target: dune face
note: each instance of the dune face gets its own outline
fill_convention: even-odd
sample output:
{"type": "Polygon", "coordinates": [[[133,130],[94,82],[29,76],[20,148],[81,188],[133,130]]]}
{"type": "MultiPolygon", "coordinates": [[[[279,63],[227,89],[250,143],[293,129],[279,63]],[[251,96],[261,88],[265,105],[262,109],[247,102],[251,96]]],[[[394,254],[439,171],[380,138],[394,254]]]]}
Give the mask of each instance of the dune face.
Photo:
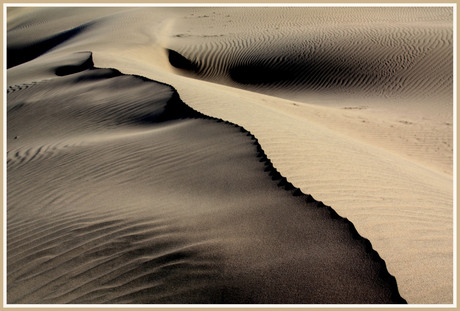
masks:
{"type": "Polygon", "coordinates": [[[450,9],[416,8],[387,8],[383,9],[359,8],[313,8],[294,10],[287,8],[237,8],[229,16],[224,9],[217,8],[208,11],[208,15],[197,16],[192,13],[186,16],[187,22],[175,21],[171,27],[172,36],[167,45],[195,66],[195,72],[200,78],[246,88],[270,94],[282,93],[287,97],[304,97],[313,93],[320,95],[330,92],[357,93],[361,96],[379,94],[390,96],[447,98],[452,94],[452,13],[450,9]],[[219,18],[226,27],[214,28],[219,18]],[[253,18],[260,14],[264,19],[253,18]]]}
{"type": "Polygon", "coordinates": [[[7,12],[7,303],[21,303],[324,303],[397,303],[448,304],[453,303],[453,220],[452,7],[364,8],[206,8],[202,7],[100,8],[8,8],[7,12]]]}
{"type": "Polygon", "coordinates": [[[8,92],[8,303],[403,303],[394,278],[387,271],[384,263],[368,241],[359,236],[352,224],[325,206],[304,195],[275,170],[254,137],[240,127],[206,117],[185,105],[171,87],[138,77],[123,75],[114,70],[92,68],[91,54],[79,52],[79,61],[55,69],[57,77],[8,92]]]}

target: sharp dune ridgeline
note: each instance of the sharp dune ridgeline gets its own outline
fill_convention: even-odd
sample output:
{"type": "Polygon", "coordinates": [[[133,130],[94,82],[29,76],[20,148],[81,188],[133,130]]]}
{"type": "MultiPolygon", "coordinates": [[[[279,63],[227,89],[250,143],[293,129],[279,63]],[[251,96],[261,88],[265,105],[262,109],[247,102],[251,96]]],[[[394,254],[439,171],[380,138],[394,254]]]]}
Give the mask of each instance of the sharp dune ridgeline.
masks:
{"type": "Polygon", "coordinates": [[[7,12],[7,204],[7,303],[12,304],[448,304],[453,303],[453,140],[452,7],[330,7],[320,8],[162,7],[132,8],[8,7],[7,12]]]}

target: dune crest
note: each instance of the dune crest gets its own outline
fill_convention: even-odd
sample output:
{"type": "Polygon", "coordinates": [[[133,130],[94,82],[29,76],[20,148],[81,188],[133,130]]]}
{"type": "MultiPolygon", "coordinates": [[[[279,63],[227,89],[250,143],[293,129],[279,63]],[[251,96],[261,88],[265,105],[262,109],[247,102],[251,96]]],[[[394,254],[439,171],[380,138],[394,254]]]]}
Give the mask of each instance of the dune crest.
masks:
{"type": "MultiPolygon", "coordinates": [[[[302,209],[286,217],[281,207],[294,200],[305,201],[303,196],[296,197],[277,186],[280,182],[297,193],[308,193],[351,221],[361,235],[372,241],[372,246],[385,261],[389,274],[396,277],[401,295],[410,303],[453,303],[453,100],[452,95],[453,9],[448,7],[250,8],[154,7],[150,8],[15,8],[8,11],[8,49],[26,55],[8,70],[8,114],[18,118],[8,118],[8,161],[17,184],[9,188],[8,222],[12,229],[26,223],[20,211],[42,201],[41,212],[52,216],[56,207],[68,206],[73,214],[100,201],[98,219],[105,223],[107,210],[114,210],[115,227],[124,226],[125,210],[145,212],[152,202],[171,202],[171,197],[178,198],[171,215],[166,205],[160,208],[178,226],[163,234],[178,233],[180,246],[183,234],[209,249],[204,262],[226,261],[231,280],[245,280],[242,291],[232,285],[231,296],[240,301],[273,301],[273,296],[297,299],[304,294],[303,280],[289,269],[265,278],[267,267],[279,267],[270,255],[277,252],[285,255],[288,262],[298,264],[309,257],[301,251],[306,228],[297,222],[307,213],[302,209]],[[274,182],[258,185],[268,174],[250,164],[258,148],[212,120],[190,119],[178,120],[174,110],[165,116],[168,107],[181,107],[241,126],[253,134],[278,173],[285,177],[274,185],[280,195],[265,195],[274,182]],[[133,83],[146,78],[173,86],[186,106],[166,104],[175,94],[169,86],[155,87],[158,92],[152,95],[151,83],[133,83]],[[206,222],[207,206],[227,208],[230,203],[234,214],[224,214],[206,222]],[[287,294],[272,281],[284,275],[291,286],[287,294]],[[205,228],[210,228],[226,238],[225,242],[209,239],[205,228]],[[76,162],[81,163],[75,178],[64,173],[76,162]],[[48,40],[75,28],[81,31],[56,41],[48,40]],[[200,202],[192,207],[197,217],[188,220],[186,204],[200,202]],[[47,47],[41,53],[31,53],[26,49],[37,44],[47,47]],[[91,51],[95,67],[116,69],[92,69],[87,51],[91,51]],[[136,205],[123,195],[136,193],[136,205]],[[37,177],[34,184],[26,184],[29,174],[37,177]],[[267,261],[243,261],[256,255],[267,261]],[[248,238],[235,235],[233,225],[248,238]],[[250,242],[259,239],[265,242],[260,247],[250,242]],[[202,198],[212,198],[208,205],[201,205],[202,198]],[[20,118],[31,118],[26,128],[20,118]],[[261,282],[267,285],[262,291],[255,285],[261,282]],[[277,207],[251,210],[262,205],[277,207]],[[106,195],[115,191],[108,204],[106,195]],[[193,146],[176,142],[193,141],[193,146]],[[282,242],[268,243],[268,237],[282,242]],[[217,252],[215,245],[227,245],[217,252]],[[247,254],[240,261],[235,254],[247,254]],[[234,166],[242,170],[238,173],[229,168],[234,166]],[[238,223],[238,214],[247,221],[238,223]],[[237,270],[250,262],[247,270],[237,270]],[[53,183],[46,185],[47,178],[53,178],[53,183]]],[[[53,301],[115,301],[116,297],[91,292],[95,282],[53,301]]],[[[306,297],[312,301],[333,301],[326,286],[337,286],[337,278],[321,278],[321,286],[306,297]]],[[[335,234],[327,241],[349,254],[353,246],[335,234]]],[[[143,297],[142,282],[135,281],[132,293],[117,302],[143,297]]],[[[60,284],[51,282],[44,292],[30,293],[27,299],[36,299],[60,284]]],[[[68,224],[66,207],[56,219],[68,224]]],[[[56,247],[75,243],[56,240],[56,247]]],[[[335,301],[348,301],[346,292],[335,301]]],[[[212,263],[205,280],[215,271],[212,263]]],[[[17,291],[11,301],[22,299],[17,291]]],[[[168,255],[179,249],[169,246],[168,255]]],[[[202,283],[189,284],[201,288],[202,283]]]]}
{"type": "Polygon", "coordinates": [[[9,94],[8,103],[9,152],[8,157],[8,303],[405,303],[398,292],[395,278],[389,274],[383,261],[367,239],[361,237],[351,222],[295,187],[275,169],[255,137],[240,126],[200,114],[183,103],[175,90],[169,86],[136,76],[126,76],[112,69],[99,69],[81,64],[93,64],[90,54],[85,60],[56,68],[56,77],[9,94]],[[32,118],[43,108],[53,112],[38,120],[32,118]],[[54,90],[43,101],[39,95],[45,90],[54,90]],[[239,193],[235,200],[228,200],[228,194],[239,193]],[[59,143],[53,146],[45,145],[51,139],[59,143]],[[122,128],[131,135],[119,135],[122,128]],[[95,100],[96,94],[105,96],[95,100]]]}

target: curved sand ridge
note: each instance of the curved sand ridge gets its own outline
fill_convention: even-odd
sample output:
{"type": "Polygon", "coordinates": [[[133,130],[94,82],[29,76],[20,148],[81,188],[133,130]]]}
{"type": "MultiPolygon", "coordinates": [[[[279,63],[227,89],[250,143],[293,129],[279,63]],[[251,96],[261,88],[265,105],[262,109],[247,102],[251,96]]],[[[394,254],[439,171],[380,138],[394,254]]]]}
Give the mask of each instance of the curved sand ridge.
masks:
{"type": "MultiPolygon", "coordinates": [[[[294,21],[285,28],[280,42],[287,42],[291,32],[296,39],[299,32],[316,31],[326,47],[328,37],[335,38],[333,32],[347,32],[341,28],[361,29],[355,21],[360,21],[366,38],[373,29],[378,39],[382,32],[390,36],[388,29],[407,29],[420,35],[419,40],[412,41],[398,31],[394,32],[425,53],[400,73],[411,72],[405,83],[414,89],[401,88],[397,92],[383,85],[346,89],[337,84],[326,89],[320,85],[297,102],[185,77],[186,71],[179,71],[170,65],[167,50],[172,49],[186,55],[187,51],[197,52],[201,48],[200,59],[206,59],[205,42],[209,47],[210,57],[221,66],[234,63],[236,53],[244,58],[246,53],[235,48],[216,53],[216,48],[227,45],[231,36],[221,36],[233,26],[234,42],[244,42],[250,51],[260,50],[259,59],[265,59],[263,55],[277,56],[272,50],[255,48],[251,42],[262,42],[263,46],[282,48],[279,44],[271,46],[257,39],[265,29],[258,27],[258,21],[249,18],[258,11],[235,8],[146,8],[115,13],[102,9],[92,12],[96,17],[84,31],[41,56],[40,63],[32,62],[8,70],[8,84],[18,85],[52,77],[55,72],[41,72],[42,64],[51,63],[74,52],[92,50],[97,67],[114,67],[126,73],[137,74],[173,85],[186,103],[198,111],[239,124],[254,134],[277,169],[297,187],[323,201],[355,224],[359,232],[371,240],[374,247],[385,260],[391,273],[397,277],[399,290],[410,303],[452,303],[452,123],[452,99],[448,91],[450,75],[444,72],[452,58],[447,46],[451,46],[452,10],[448,8],[350,8],[345,15],[339,10],[301,8],[265,11],[264,20],[282,24],[288,19],[294,21]],[[427,86],[434,91],[423,99],[410,95],[417,88],[424,89],[416,85],[427,86]],[[237,22],[225,24],[211,15],[223,12],[237,22]],[[439,63],[439,68],[428,75],[422,68],[431,66],[427,60],[439,63]],[[440,92],[431,84],[436,74],[440,82],[440,92]],[[445,63],[434,56],[445,54],[445,63]],[[199,29],[200,21],[208,21],[203,29],[199,29]],[[305,22],[308,26],[297,30],[305,22]],[[198,19],[195,24],[191,23],[192,18],[198,19]]],[[[57,31],[54,11],[43,10],[34,15],[50,22],[28,28],[45,37],[88,23],[91,18],[76,12],[59,21],[61,27],[57,31]]],[[[381,51],[376,44],[374,51],[358,54],[372,63],[372,54],[384,53],[387,60],[396,64],[381,67],[382,72],[399,64],[399,57],[388,57],[391,44],[381,51]]],[[[351,49],[331,50],[333,54],[358,62],[351,49]]],[[[205,67],[220,74],[209,77],[229,84],[224,72],[214,65],[205,67]]],[[[257,92],[272,92],[267,86],[257,86],[257,92]]],[[[288,95],[293,96],[293,83],[287,83],[288,95]]],[[[15,38],[28,38],[18,31],[15,38]]],[[[330,59],[327,49],[321,59],[330,59]]],[[[284,96],[282,88],[278,87],[276,93],[284,96]]],[[[297,39],[290,42],[295,48],[297,39]]],[[[269,28],[266,37],[274,31],[269,28]]],[[[346,39],[354,37],[351,31],[346,39]]]]}
{"type": "MultiPolygon", "coordinates": [[[[266,8],[247,8],[237,11],[239,19],[225,13],[225,9],[208,10],[207,14],[199,15],[192,13],[186,16],[184,21],[177,19],[172,29],[168,47],[192,64],[191,71],[201,78],[234,86],[243,86],[248,89],[278,95],[277,89],[287,98],[303,98],[307,101],[312,94],[326,92],[357,93],[361,96],[365,95],[404,96],[409,98],[430,96],[444,99],[452,94],[452,24],[445,16],[429,9],[417,11],[401,8],[388,8],[384,16],[377,10],[361,10],[353,8],[311,8],[307,11],[292,12],[289,8],[274,10],[266,8]],[[434,23],[436,27],[420,27],[420,21],[434,23]],[[322,19],[309,18],[317,16],[325,17],[327,13],[331,17],[322,19]],[[224,25],[216,29],[217,20],[224,25]],[[418,13],[419,21],[412,17],[418,13]],[[265,18],[258,19],[259,14],[265,18]]],[[[174,53],[171,62],[175,66],[177,57],[174,53]]],[[[444,13],[450,14],[449,8],[444,13]]]]}
{"type": "Polygon", "coordinates": [[[121,75],[118,71],[72,65],[82,70],[44,81],[8,95],[8,147],[12,156],[8,155],[8,303],[405,303],[398,293],[395,279],[387,272],[385,264],[366,239],[362,238],[350,222],[293,186],[272,165],[254,136],[239,126],[204,116],[186,106],[171,87],[138,77],[121,75]],[[49,140],[57,142],[54,147],[46,144],[49,140]],[[63,145],[65,141],[80,143],[63,145]]]}

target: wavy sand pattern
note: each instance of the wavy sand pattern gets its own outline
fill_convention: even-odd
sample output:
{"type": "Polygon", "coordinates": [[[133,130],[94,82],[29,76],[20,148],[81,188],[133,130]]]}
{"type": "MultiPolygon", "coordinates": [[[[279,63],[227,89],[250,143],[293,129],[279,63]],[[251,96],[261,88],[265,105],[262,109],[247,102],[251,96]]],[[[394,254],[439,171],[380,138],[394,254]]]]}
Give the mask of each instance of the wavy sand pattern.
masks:
{"type": "Polygon", "coordinates": [[[194,64],[193,68],[200,77],[207,79],[228,79],[227,84],[260,85],[269,85],[270,89],[260,88],[268,93],[276,94],[277,88],[293,94],[325,90],[345,92],[375,93],[384,94],[403,93],[408,97],[432,95],[445,96],[452,90],[452,75],[444,74],[452,69],[451,27],[421,27],[405,17],[417,14],[420,19],[448,22],[444,16],[433,10],[419,10],[400,8],[389,8],[384,17],[378,10],[363,10],[352,8],[310,8],[306,17],[303,10],[296,12],[287,8],[275,11],[258,8],[249,8],[241,11],[236,21],[230,16],[226,18],[224,10],[215,10],[204,18],[194,18],[195,14],[187,16],[187,23],[175,22],[174,33],[181,32],[173,36],[169,46],[180,55],[194,64]],[[218,34],[211,25],[215,25],[217,19],[237,27],[223,27],[218,34]],[[245,19],[255,23],[252,28],[247,27],[245,19]],[[371,27],[363,27],[361,22],[375,24],[371,27]],[[261,19],[253,18],[261,13],[267,18],[261,19]],[[283,23],[267,23],[266,19],[279,21],[283,23]],[[340,26],[339,22],[346,23],[345,27],[340,26]],[[431,74],[420,79],[426,72],[431,74]],[[437,53],[426,53],[434,49],[437,53]]]}
{"type": "Polygon", "coordinates": [[[8,8],[7,170],[7,303],[406,303],[452,303],[452,201],[453,118],[452,113],[452,8],[149,8],[8,8]]]}

